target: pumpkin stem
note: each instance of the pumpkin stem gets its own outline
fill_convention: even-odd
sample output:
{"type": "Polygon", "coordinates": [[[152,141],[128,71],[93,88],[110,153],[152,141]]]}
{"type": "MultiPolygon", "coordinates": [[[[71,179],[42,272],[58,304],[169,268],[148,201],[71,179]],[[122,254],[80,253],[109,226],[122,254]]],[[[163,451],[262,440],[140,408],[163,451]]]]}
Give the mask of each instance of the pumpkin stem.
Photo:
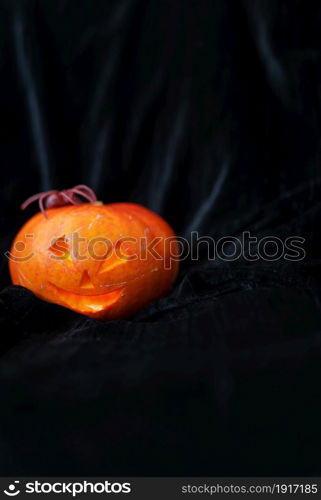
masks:
{"type": "Polygon", "coordinates": [[[92,189],[85,185],[81,184],[66,190],[57,191],[59,190],[51,190],[46,192],[42,192],[29,197],[21,206],[22,211],[29,206],[32,202],[38,201],[40,210],[47,219],[46,209],[70,205],[78,205],[82,203],[81,197],[88,201],[92,203],[97,201],[96,195],[92,189]]]}

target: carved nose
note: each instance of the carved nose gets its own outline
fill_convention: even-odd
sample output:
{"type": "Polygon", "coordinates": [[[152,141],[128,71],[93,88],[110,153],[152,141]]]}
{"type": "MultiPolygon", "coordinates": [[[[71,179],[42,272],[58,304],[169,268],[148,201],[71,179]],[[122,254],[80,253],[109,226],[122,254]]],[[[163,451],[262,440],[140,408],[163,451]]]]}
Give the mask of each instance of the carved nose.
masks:
{"type": "Polygon", "coordinates": [[[83,271],[80,283],[80,288],[87,289],[93,289],[94,287],[93,283],[92,283],[91,279],[87,270],[86,270],[84,271],[83,271]]]}

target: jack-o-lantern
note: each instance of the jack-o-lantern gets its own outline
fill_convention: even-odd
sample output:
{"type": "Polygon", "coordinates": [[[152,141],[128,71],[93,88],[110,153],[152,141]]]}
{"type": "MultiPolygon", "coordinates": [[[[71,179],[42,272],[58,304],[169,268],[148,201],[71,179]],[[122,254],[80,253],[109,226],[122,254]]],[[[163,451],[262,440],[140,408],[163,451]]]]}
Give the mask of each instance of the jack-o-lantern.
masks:
{"type": "Polygon", "coordinates": [[[28,199],[22,207],[24,208],[35,200],[39,200],[41,211],[32,217],[19,231],[12,245],[9,262],[10,272],[13,283],[28,288],[40,298],[66,307],[83,314],[100,319],[115,319],[127,317],[151,302],[165,295],[170,289],[178,272],[177,247],[173,230],[160,216],[141,206],[130,203],[121,203],[105,204],[96,201],[96,197],[92,190],[86,186],[81,185],[69,190],[41,193],[28,199]],[[80,197],[85,198],[87,202],[82,202],[80,197]]]}

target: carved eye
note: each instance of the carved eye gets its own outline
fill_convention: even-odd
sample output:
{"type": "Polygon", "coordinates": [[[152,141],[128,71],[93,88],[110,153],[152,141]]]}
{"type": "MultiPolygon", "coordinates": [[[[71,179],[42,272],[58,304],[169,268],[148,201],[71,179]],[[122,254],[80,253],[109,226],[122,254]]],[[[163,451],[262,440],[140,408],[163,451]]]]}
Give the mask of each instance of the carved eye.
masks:
{"type": "Polygon", "coordinates": [[[127,261],[127,259],[123,258],[122,259],[116,258],[112,259],[108,259],[104,262],[102,262],[101,266],[100,266],[98,271],[98,275],[101,275],[117,267],[126,263],[127,261]]]}
{"type": "Polygon", "coordinates": [[[48,249],[53,255],[62,259],[72,260],[71,257],[68,241],[65,237],[65,235],[62,236],[57,238],[52,242],[52,243],[48,249]]]}
{"type": "Polygon", "coordinates": [[[127,253],[128,249],[124,244],[121,248],[122,243],[117,241],[112,250],[109,254],[104,261],[102,261],[98,271],[99,275],[103,274],[108,271],[110,271],[116,267],[126,263],[128,259],[128,255],[127,253]]]}

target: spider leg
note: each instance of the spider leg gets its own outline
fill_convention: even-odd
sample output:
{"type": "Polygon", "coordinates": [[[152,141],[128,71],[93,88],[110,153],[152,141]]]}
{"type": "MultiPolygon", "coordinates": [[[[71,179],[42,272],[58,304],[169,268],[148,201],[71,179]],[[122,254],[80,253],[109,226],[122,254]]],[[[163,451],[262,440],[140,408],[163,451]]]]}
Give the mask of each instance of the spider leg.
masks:
{"type": "MultiPolygon", "coordinates": [[[[66,191],[61,191],[60,193],[63,198],[69,202],[74,205],[78,203],[75,203],[74,199],[70,196],[69,195],[66,191]]],[[[68,191],[70,191],[69,189],[68,191]]]]}
{"type": "Polygon", "coordinates": [[[21,206],[21,210],[23,210],[29,206],[32,203],[40,198],[44,193],[39,193],[30,197],[26,200],[24,202],[21,206]]]}
{"type": "Polygon", "coordinates": [[[44,217],[48,219],[48,217],[45,210],[44,205],[44,203],[43,203],[45,199],[46,198],[51,194],[53,193],[49,191],[50,192],[43,193],[39,199],[39,206],[41,211],[44,216],[44,217]]]}
{"type": "Polygon", "coordinates": [[[29,205],[35,201],[40,200],[40,198],[44,195],[48,195],[53,193],[57,193],[57,191],[56,190],[52,190],[47,192],[42,192],[34,195],[28,198],[21,206],[21,210],[23,210],[29,206],[29,205]]]}
{"type": "Polygon", "coordinates": [[[78,190],[83,192],[83,191],[87,192],[90,196],[91,197],[91,201],[96,201],[97,199],[95,192],[92,189],[85,185],[81,184],[82,185],[78,185],[71,189],[73,190],[77,189],[78,190]]]}
{"type": "Polygon", "coordinates": [[[96,197],[94,200],[93,197],[86,193],[84,193],[79,189],[74,188],[72,189],[73,193],[75,193],[81,196],[87,200],[91,202],[96,201],[96,197]]]}

